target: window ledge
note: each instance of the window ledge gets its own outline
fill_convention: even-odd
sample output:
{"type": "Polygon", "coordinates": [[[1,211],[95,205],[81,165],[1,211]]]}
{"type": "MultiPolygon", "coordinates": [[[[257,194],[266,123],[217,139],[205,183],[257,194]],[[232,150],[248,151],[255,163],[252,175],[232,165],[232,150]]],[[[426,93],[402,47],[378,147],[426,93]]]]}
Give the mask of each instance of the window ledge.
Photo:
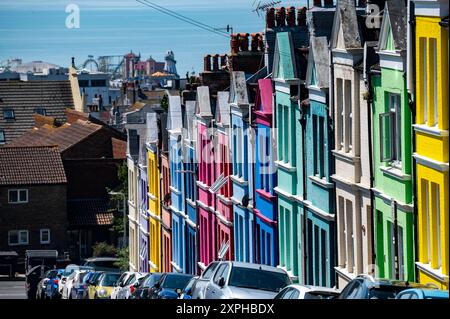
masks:
{"type": "Polygon", "coordinates": [[[411,175],[407,174],[404,174],[401,170],[401,169],[394,167],[380,167],[380,169],[383,173],[400,180],[405,181],[410,181],[411,179],[411,175]]]}
{"type": "Polygon", "coordinates": [[[442,137],[449,136],[449,131],[447,130],[442,130],[436,127],[431,127],[425,124],[412,124],[413,128],[417,131],[431,135],[439,137],[442,137]]]}
{"type": "Polygon", "coordinates": [[[197,264],[202,271],[204,271],[206,269],[206,265],[202,262],[198,262],[197,264]]]}
{"type": "Polygon", "coordinates": [[[338,266],[334,267],[334,268],[338,274],[339,275],[340,275],[349,281],[350,281],[356,278],[357,275],[353,272],[351,273],[345,268],[338,266]]]}
{"type": "Polygon", "coordinates": [[[275,161],[275,165],[280,168],[281,168],[290,172],[296,172],[297,168],[292,166],[288,163],[286,163],[282,161],[275,161]]]}
{"type": "Polygon", "coordinates": [[[308,177],[313,183],[318,185],[322,187],[327,189],[331,189],[334,188],[334,184],[332,183],[327,182],[325,179],[317,177],[317,176],[312,175],[308,177]]]}
{"type": "Polygon", "coordinates": [[[248,185],[248,181],[246,181],[242,178],[239,177],[235,175],[231,175],[230,178],[232,181],[236,183],[241,185],[242,186],[246,186],[248,185]]]}
{"type": "Polygon", "coordinates": [[[338,158],[342,160],[351,164],[356,164],[354,163],[360,162],[360,157],[358,157],[354,156],[352,152],[348,152],[346,153],[342,151],[338,150],[332,150],[332,152],[336,158],[338,158]]]}
{"type": "Polygon", "coordinates": [[[231,205],[232,203],[231,199],[226,197],[225,196],[221,194],[217,194],[217,198],[221,201],[227,205],[231,205]]]}
{"type": "Polygon", "coordinates": [[[180,191],[172,186],[170,186],[169,189],[174,193],[177,195],[181,195],[181,191],[180,191]]]}
{"type": "Polygon", "coordinates": [[[209,189],[209,186],[204,183],[200,181],[197,181],[196,183],[198,187],[206,191],[210,190],[209,189]]]}
{"type": "Polygon", "coordinates": [[[420,155],[414,152],[413,156],[418,164],[423,165],[442,172],[449,171],[449,163],[445,163],[431,159],[425,156],[420,155]]]}
{"type": "Polygon", "coordinates": [[[186,202],[192,207],[195,208],[196,206],[196,202],[195,202],[188,198],[186,198],[186,202]]]}
{"type": "Polygon", "coordinates": [[[418,262],[416,262],[416,265],[419,269],[420,270],[426,273],[434,278],[438,279],[439,281],[448,283],[449,281],[449,276],[443,274],[441,268],[440,269],[436,269],[432,268],[430,264],[425,264],[418,262]]]}

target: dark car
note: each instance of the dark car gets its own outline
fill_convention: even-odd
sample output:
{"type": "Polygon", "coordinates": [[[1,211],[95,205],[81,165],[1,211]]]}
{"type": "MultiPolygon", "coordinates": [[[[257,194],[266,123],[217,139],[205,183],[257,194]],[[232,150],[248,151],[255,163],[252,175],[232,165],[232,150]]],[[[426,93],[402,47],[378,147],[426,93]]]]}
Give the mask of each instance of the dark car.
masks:
{"type": "Polygon", "coordinates": [[[395,299],[396,297],[401,291],[412,288],[424,288],[428,286],[412,282],[383,279],[375,279],[368,275],[360,275],[348,283],[337,298],[338,299],[395,299]]]}
{"type": "Polygon", "coordinates": [[[178,299],[180,290],[182,291],[189,282],[193,277],[193,275],[174,273],[166,273],[161,276],[159,282],[155,286],[150,296],[150,299],[178,299]]]}
{"type": "Polygon", "coordinates": [[[150,299],[150,296],[152,296],[156,286],[159,282],[163,274],[161,273],[152,273],[148,275],[147,275],[142,283],[136,290],[132,295],[132,299],[150,299]]]}
{"type": "Polygon", "coordinates": [[[63,272],[64,274],[64,269],[56,269],[56,274],[52,272],[48,282],[47,282],[45,294],[45,299],[60,299],[61,297],[58,287],[59,287],[59,282],[61,279],[63,272]]]}
{"type": "Polygon", "coordinates": [[[188,283],[184,288],[184,289],[178,291],[179,298],[177,299],[192,299],[192,296],[193,288],[199,277],[197,276],[196,276],[192,278],[191,279],[188,283]]]}
{"type": "Polygon", "coordinates": [[[30,299],[34,299],[36,298],[36,294],[38,290],[38,286],[39,282],[43,279],[46,272],[51,269],[47,266],[43,265],[39,265],[31,268],[29,270],[26,274],[26,284],[27,298],[30,299]]]}

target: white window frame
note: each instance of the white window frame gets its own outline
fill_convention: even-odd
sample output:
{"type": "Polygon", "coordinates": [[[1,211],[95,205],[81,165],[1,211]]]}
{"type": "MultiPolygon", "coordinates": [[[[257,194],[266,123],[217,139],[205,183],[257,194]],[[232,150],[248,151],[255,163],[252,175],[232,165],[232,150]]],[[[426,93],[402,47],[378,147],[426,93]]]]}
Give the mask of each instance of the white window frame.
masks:
{"type": "Polygon", "coordinates": [[[2,138],[0,140],[0,145],[4,144],[6,143],[6,139],[5,132],[3,129],[0,129],[0,135],[2,138]]]}
{"type": "Polygon", "coordinates": [[[11,230],[9,231],[8,232],[8,245],[11,246],[15,246],[28,245],[29,243],[29,234],[28,230],[11,230]],[[17,232],[17,235],[18,239],[17,243],[11,243],[11,235],[13,232],[17,232]],[[24,233],[26,234],[26,241],[22,242],[21,241],[21,234],[25,234],[24,233]]]}
{"type": "Polygon", "coordinates": [[[25,204],[29,202],[29,196],[28,189],[8,189],[8,204],[25,204]],[[11,192],[13,191],[17,192],[17,201],[13,202],[10,198],[10,192],[11,192]],[[20,192],[21,192],[24,191],[26,192],[26,199],[25,201],[21,201],[20,198],[20,192]]]}
{"type": "Polygon", "coordinates": [[[50,229],[40,229],[40,244],[50,244],[51,242],[51,233],[50,229]],[[49,233],[48,234],[48,240],[44,241],[43,238],[44,231],[45,232],[49,233]]]}

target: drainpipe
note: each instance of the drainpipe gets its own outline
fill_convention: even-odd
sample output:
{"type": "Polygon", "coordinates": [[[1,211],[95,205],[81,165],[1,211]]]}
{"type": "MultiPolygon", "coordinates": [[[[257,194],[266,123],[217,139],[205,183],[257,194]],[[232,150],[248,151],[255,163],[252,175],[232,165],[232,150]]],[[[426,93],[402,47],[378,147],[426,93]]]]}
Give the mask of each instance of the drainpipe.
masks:
{"type": "Polygon", "coordinates": [[[398,216],[397,207],[397,203],[392,197],[391,202],[391,208],[393,216],[394,222],[394,236],[395,242],[394,246],[395,256],[394,263],[395,271],[395,275],[394,279],[398,280],[399,278],[399,253],[398,232],[398,216]]]}
{"type": "MultiPolygon", "coordinates": [[[[411,65],[410,70],[409,81],[407,81],[408,99],[409,106],[411,113],[411,119],[412,123],[416,123],[416,88],[414,84],[416,80],[416,60],[414,59],[416,52],[415,31],[416,25],[415,14],[414,16],[415,5],[412,1],[408,1],[408,36],[409,34],[408,49],[408,60],[407,65],[411,65]]],[[[412,156],[411,180],[413,191],[413,204],[414,220],[413,224],[414,230],[414,244],[415,260],[418,260],[419,245],[418,242],[418,218],[417,195],[417,187],[414,187],[416,182],[416,159],[412,156]]],[[[412,130],[412,153],[414,153],[416,149],[416,136],[413,128],[412,130]]],[[[417,267],[414,267],[415,273],[415,278],[417,278],[417,267]]]]}

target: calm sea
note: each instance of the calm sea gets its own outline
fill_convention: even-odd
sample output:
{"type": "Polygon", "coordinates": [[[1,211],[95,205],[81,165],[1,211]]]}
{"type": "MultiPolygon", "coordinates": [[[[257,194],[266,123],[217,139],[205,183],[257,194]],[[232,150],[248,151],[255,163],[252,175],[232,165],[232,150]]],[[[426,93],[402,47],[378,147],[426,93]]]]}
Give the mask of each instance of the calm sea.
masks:
{"type": "MultiPolygon", "coordinates": [[[[188,71],[202,71],[204,54],[229,53],[229,39],[206,31],[168,16],[130,0],[115,3],[133,2],[133,6],[108,6],[107,2],[99,1],[94,3],[102,3],[95,7],[85,6],[86,1],[34,1],[29,3],[18,1],[16,5],[7,5],[5,0],[0,0],[0,61],[12,58],[21,58],[25,62],[33,60],[41,60],[65,66],[69,65],[73,55],[76,59],[76,65],[81,64],[90,55],[97,57],[101,55],[120,55],[131,51],[141,53],[144,58],[151,56],[158,60],[162,60],[167,49],[174,51],[177,61],[178,73],[183,76],[188,71]],[[66,5],[72,2],[80,5],[80,29],[69,29],[65,26],[68,13],[65,12],[66,5]]],[[[228,6],[226,1],[179,1],[179,6],[174,5],[174,0],[154,1],[160,4],[171,3],[171,9],[201,22],[219,28],[225,27],[229,24],[233,26],[235,32],[258,32],[264,30],[264,19],[252,11],[253,0],[234,1],[228,6]]]]}

